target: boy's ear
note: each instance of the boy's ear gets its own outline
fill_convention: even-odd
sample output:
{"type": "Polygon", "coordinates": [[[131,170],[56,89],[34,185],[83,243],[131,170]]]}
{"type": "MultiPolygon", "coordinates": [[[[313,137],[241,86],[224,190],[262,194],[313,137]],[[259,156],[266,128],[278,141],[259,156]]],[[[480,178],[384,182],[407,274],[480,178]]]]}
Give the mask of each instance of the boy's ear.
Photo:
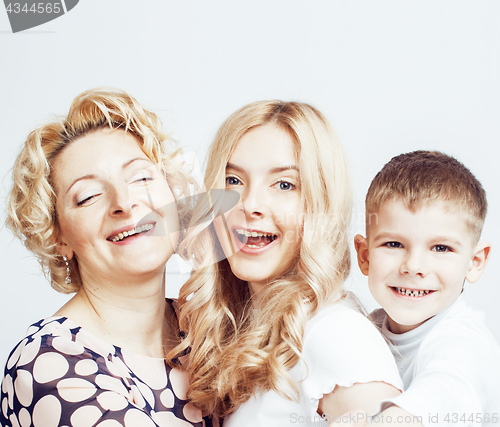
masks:
{"type": "Polygon", "coordinates": [[[485,242],[478,245],[475,249],[473,255],[471,259],[471,264],[468,272],[466,276],[466,280],[470,283],[474,283],[479,279],[483,272],[488,262],[491,250],[491,245],[489,242],[485,242]]]}
{"type": "Polygon", "coordinates": [[[354,243],[357,254],[357,258],[359,267],[363,275],[368,276],[369,266],[369,256],[368,243],[366,238],[358,234],[354,238],[354,243]]]}

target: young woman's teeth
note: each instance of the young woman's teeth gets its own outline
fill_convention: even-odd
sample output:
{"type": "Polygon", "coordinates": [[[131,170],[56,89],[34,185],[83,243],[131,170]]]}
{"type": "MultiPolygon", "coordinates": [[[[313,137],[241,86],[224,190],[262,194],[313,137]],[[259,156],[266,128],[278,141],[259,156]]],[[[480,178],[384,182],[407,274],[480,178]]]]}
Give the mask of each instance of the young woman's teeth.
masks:
{"type": "Polygon", "coordinates": [[[234,229],[238,235],[240,241],[250,248],[256,248],[254,249],[260,248],[270,243],[275,240],[277,236],[271,233],[265,233],[261,232],[251,231],[240,229],[234,229]]]}
{"type": "Polygon", "coordinates": [[[401,294],[406,296],[417,297],[421,297],[426,295],[431,291],[427,290],[413,290],[397,287],[396,288],[397,292],[401,294]]]}
{"type": "Polygon", "coordinates": [[[137,234],[151,230],[153,228],[153,224],[145,224],[141,226],[131,230],[122,232],[117,235],[110,238],[111,241],[116,242],[120,241],[127,237],[132,236],[135,234],[137,234]]]}

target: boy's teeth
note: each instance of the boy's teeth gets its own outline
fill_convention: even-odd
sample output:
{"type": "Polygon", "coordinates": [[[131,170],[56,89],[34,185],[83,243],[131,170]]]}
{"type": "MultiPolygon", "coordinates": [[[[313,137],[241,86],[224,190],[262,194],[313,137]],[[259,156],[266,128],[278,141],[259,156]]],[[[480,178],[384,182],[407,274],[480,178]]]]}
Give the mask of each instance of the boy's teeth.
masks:
{"type": "Polygon", "coordinates": [[[413,290],[397,287],[396,288],[398,293],[403,294],[401,295],[416,297],[421,297],[426,295],[431,291],[427,290],[413,290]]]}
{"type": "Polygon", "coordinates": [[[153,228],[153,224],[145,224],[135,229],[118,233],[118,235],[114,236],[110,239],[111,241],[116,242],[123,240],[126,237],[132,236],[132,235],[151,230],[153,228]]]}
{"type": "Polygon", "coordinates": [[[273,234],[271,233],[266,233],[251,231],[240,229],[236,229],[235,231],[239,234],[248,237],[258,237],[273,236],[273,234]]]}

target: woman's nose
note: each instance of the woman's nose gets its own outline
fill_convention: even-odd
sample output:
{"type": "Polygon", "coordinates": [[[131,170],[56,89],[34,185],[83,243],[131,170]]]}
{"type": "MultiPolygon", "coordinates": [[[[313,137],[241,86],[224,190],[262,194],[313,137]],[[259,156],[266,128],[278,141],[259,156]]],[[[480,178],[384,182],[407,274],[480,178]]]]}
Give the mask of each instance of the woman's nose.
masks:
{"type": "Polygon", "coordinates": [[[110,209],[110,214],[114,216],[131,216],[133,211],[137,204],[131,197],[127,187],[115,187],[112,192],[113,196],[112,197],[110,209]]]}

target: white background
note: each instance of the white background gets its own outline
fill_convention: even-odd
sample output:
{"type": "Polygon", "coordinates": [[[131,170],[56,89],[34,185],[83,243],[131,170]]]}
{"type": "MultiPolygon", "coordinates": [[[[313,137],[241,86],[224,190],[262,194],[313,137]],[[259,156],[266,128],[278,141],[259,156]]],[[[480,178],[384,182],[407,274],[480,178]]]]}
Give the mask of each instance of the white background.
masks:
{"type": "MultiPolygon", "coordinates": [[[[198,0],[176,1],[82,0],[71,12],[49,23],[18,34],[11,33],[6,11],[0,9],[0,178],[1,201],[4,205],[10,182],[10,168],[29,130],[54,114],[65,114],[74,96],[92,87],[107,85],[124,89],[160,115],[166,128],[174,132],[174,137],[203,163],[206,149],[219,125],[231,112],[251,101],[275,98],[307,102],[319,108],[334,124],[346,148],[354,177],[356,207],[352,233],[363,232],[363,199],[372,177],[393,155],[418,149],[437,149],[453,155],[465,163],[486,187],[490,208],[482,237],[500,247],[499,139],[500,135],[500,1],[382,0],[290,0],[214,1],[198,0]]],[[[0,231],[0,364],[23,334],[29,324],[54,313],[68,298],[55,293],[41,274],[37,263],[4,227],[0,231]]],[[[484,311],[496,339],[500,341],[500,298],[498,252],[494,250],[487,270],[477,285],[466,285],[465,298],[473,306],[484,311]]],[[[369,308],[375,307],[366,292],[366,281],[355,264],[347,285],[361,295],[369,308]]],[[[169,294],[175,294],[181,276],[169,275],[169,294]]]]}

